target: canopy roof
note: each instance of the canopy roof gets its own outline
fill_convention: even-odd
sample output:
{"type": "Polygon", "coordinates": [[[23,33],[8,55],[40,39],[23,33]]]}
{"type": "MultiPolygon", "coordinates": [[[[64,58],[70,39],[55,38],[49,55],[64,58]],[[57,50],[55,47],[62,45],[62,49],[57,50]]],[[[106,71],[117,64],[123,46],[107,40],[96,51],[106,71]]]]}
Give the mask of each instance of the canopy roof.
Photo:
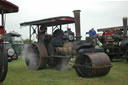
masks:
{"type": "MultiPolygon", "coordinates": [[[[105,28],[97,29],[98,32],[103,31],[110,30],[114,30],[115,28],[119,28],[123,30],[123,26],[115,26],[117,27],[113,27],[105,28]]],[[[127,28],[128,28],[128,27],[127,26],[127,28]]]]}
{"type": "Polygon", "coordinates": [[[67,24],[74,23],[74,18],[73,17],[65,16],[59,16],[61,17],[56,17],[44,19],[35,21],[25,22],[20,24],[21,26],[32,25],[39,25],[52,26],[58,25],[67,24]]]}
{"type": "Polygon", "coordinates": [[[9,34],[13,36],[20,36],[22,35],[14,31],[11,32],[7,33],[8,34],[9,34]]]}
{"type": "Polygon", "coordinates": [[[17,6],[14,4],[6,0],[0,0],[0,12],[1,14],[3,10],[5,14],[6,13],[9,13],[18,12],[19,9],[18,6],[17,6]]]}

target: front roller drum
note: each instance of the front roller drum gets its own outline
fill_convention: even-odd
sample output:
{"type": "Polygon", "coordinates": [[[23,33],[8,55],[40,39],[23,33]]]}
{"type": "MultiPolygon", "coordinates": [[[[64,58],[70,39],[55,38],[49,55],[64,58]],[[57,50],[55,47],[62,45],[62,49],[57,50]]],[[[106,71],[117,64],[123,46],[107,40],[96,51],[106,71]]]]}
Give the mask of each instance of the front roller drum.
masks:
{"type": "Polygon", "coordinates": [[[104,76],[109,73],[110,70],[112,66],[109,58],[104,52],[101,52],[97,53],[86,53],[82,56],[77,57],[74,67],[78,75],[82,77],[91,77],[104,76]]]}
{"type": "Polygon", "coordinates": [[[46,56],[48,56],[47,50],[46,49],[44,45],[45,44],[39,43],[34,43],[32,44],[31,44],[28,46],[25,54],[26,54],[25,57],[25,61],[28,69],[31,70],[38,70],[42,69],[46,66],[47,62],[47,60],[46,56]]]}

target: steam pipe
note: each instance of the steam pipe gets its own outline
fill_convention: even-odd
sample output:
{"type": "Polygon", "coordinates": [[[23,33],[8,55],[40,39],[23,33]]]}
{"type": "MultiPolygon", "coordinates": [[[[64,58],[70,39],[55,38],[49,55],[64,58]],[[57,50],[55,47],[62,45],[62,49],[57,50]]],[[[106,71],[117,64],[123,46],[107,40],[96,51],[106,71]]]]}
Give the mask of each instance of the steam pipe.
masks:
{"type": "Polygon", "coordinates": [[[29,30],[30,34],[29,32],[30,44],[31,42],[31,29],[32,25],[30,25],[29,30]]]}
{"type": "Polygon", "coordinates": [[[126,37],[127,35],[127,17],[123,17],[123,28],[124,32],[123,36],[126,37]]]}
{"type": "Polygon", "coordinates": [[[74,15],[75,25],[76,36],[76,40],[79,41],[81,40],[81,36],[80,27],[80,11],[82,10],[75,10],[73,11],[74,15]]]}
{"type": "MultiPolygon", "coordinates": [[[[3,44],[4,39],[3,38],[2,36],[4,36],[4,33],[2,33],[0,34],[1,35],[1,38],[0,38],[0,78],[2,75],[3,74],[4,57],[6,57],[6,56],[4,56],[4,44],[3,44]]],[[[3,27],[0,28],[1,30],[4,30],[4,11],[3,10],[1,11],[1,23],[3,27]]],[[[0,81],[1,82],[1,80],[0,81]]],[[[1,79],[1,78],[0,79],[1,79]]]]}
{"type": "Polygon", "coordinates": [[[2,9],[1,15],[1,19],[2,21],[1,22],[4,27],[4,13],[2,9]]]}

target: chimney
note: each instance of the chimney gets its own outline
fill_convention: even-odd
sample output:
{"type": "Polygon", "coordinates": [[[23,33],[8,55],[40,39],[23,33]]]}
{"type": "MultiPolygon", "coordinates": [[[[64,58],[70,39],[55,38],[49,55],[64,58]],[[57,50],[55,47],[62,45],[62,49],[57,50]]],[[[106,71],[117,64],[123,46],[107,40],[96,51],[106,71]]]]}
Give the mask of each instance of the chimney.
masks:
{"type": "Polygon", "coordinates": [[[81,39],[80,24],[80,10],[75,10],[73,11],[74,15],[75,25],[76,39],[78,41],[82,40],[81,39]]]}
{"type": "Polygon", "coordinates": [[[123,17],[123,25],[124,35],[122,36],[126,37],[127,35],[127,17],[123,17]]]}

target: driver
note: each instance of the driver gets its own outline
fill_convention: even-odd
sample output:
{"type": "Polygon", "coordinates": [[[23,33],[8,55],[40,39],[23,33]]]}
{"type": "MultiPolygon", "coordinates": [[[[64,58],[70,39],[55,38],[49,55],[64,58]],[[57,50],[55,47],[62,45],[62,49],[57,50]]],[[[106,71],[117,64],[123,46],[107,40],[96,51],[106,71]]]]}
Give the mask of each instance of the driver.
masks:
{"type": "Polygon", "coordinates": [[[44,43],[44,39],[45,35],[47,32],[47,27],[45,26],[41,26],[39,32],[39,42],[40,42],[44,43]]]}

